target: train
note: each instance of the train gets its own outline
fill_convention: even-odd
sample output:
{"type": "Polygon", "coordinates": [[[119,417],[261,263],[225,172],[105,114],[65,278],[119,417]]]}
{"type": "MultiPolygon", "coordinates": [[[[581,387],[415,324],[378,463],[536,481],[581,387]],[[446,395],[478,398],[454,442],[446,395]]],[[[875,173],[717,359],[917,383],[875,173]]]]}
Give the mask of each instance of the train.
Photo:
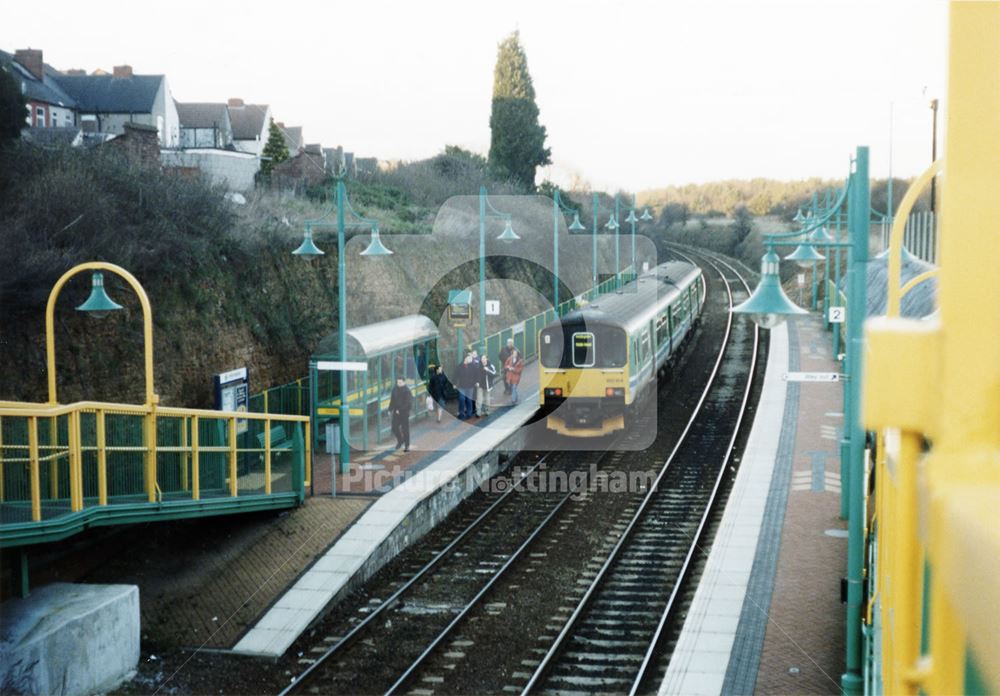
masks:
{"type": "Polygon", "coordinates": [[[654,392],[658,376],[666,370],[700,318],[705,301],[706,283],[700,267],[684,261],[671,260],[654,267],[613,293],[608,293],[554,320],[541,329],[538,336],[539,401],[548,429],[569,437],[588,438],[607,436],[625,428],[629,413],[654,392]]]}

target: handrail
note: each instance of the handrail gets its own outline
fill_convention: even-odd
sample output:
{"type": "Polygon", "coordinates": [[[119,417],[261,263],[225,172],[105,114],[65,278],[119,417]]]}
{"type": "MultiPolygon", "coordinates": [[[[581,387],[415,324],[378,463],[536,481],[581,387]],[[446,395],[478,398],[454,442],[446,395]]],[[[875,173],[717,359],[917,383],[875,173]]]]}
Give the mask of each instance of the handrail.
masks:
{"type": "Polygon", "coordinates": [[[943,159],[938,159],[929,166],[908,189],[900,204],[898,212],[890,232],[888,257],[887,302],[886,317],[899,317],[902,294],[901,289],[901,266],[903,239],[910,212],[916,201],[930,181],[943,169],[943,159]]]}

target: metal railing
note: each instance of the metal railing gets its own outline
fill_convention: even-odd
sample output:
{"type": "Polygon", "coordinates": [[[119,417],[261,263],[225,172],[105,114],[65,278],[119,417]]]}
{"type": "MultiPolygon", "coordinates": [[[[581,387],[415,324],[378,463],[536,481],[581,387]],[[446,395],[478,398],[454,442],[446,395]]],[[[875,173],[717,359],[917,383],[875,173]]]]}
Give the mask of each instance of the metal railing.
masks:
{"type": "Polygon", "coordinates": [[[148,517],[151,505],[162,519],[208,513],[215,502],[225,500],[227,506],[270,507],[266,498],[280,496],[291,504],[302,500],[309,475],[307,416],[227,412],[98,402],[81,402],[64,405],[0,402],[0,547],[60,538],[97,522],[90,518],[112,518],[118,522],[136,521],[129,516],[148,517]],[[52,527],[51,534],[38,527],[52,527]]]}

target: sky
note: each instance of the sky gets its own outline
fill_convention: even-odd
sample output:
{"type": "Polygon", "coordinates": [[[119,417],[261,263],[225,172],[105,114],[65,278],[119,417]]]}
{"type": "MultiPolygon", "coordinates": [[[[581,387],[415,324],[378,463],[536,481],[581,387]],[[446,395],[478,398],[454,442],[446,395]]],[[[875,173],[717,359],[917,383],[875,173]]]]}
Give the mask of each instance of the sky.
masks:
{"type": "Polygon", "coordinates": [[[915,176],[930,163],[932,122],[929,99],[945,95],[947,8],[945,0],[676,0],[448,2],[331,1],[231,2],[131,2],[114,11],[84,12],[76,1],[48,0],[45,13],[29,3],[9,4],[0,31],[0,49],[41,48],[46,62],[59,69],[105,69],[128,63],[140,74],[166,74],[175,100],[224,102],[229,96],[271,105],[277,121],[304,127],[305,140],[387,160],[413,160],[432,156],[451,143],[486,155],[490,144],[489,115],[496,45],[514,30],[520,31],[554,162],[539,175],[557,182],[631,191],[732,178],[843,178],[856,145],[871,147],[871,175],[884,178],[891,168],[894,176],[915,176]]]}

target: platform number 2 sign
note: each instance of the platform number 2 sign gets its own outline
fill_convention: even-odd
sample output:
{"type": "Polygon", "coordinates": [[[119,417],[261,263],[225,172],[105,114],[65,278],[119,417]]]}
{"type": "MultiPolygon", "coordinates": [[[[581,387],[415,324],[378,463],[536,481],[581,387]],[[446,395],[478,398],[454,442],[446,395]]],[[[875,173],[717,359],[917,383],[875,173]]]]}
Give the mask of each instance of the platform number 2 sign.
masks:
{"type": "Polygon", "coordinates": [[[829,307],[829,323],[844,323],[845,319],[845,308],[839,306],[829,307]]]}

